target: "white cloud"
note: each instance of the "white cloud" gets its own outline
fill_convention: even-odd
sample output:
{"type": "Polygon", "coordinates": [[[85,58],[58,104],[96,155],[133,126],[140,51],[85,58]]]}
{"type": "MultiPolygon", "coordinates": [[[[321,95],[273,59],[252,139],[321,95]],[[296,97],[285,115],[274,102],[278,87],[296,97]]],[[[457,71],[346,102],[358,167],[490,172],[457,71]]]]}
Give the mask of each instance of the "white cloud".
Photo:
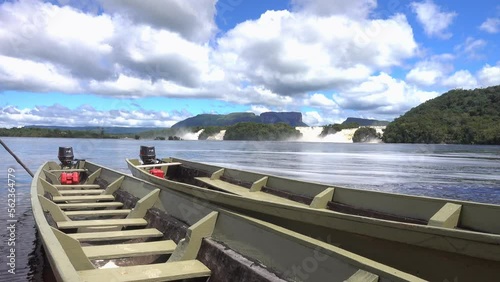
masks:
{"type": "Polygon", "coordinates": [[[296,10],[303,12],[310,13],[315,15],[322,16],[338,15],[345,16],[351,18],[359,18],[363,19],[367,17],[377,6],[377,0],[338,0],[334,1],[328,0],[291,0],[292,4],[296,10]]]}
{"type": "Polygon", "coordinates": [[[252,105],[250,111],[257,115],[259,115],[265,112],[268,112],[273,111],[267,107],[258,105],[252,105]]]}
{"type": "Polygon", "coordinates": [[[331,99],[327,98],[324,94],[319,93],[315,93],[311,95],[304,101],[305,106],[306,105],[318,107],[324,108],[322,107],[329,108],[336,108],[338,107],[336,103],[331,99]]]}
{"type": "Polygon", "coordinates": [[[37,125],[54,125],[77,126],[123,126],[127,127],[131,126],[144,127],[169,127],[179,121],[189,117],[189,115],[178,115],[181,113],[169,113],[161,111],[131,110],[121,110],[99,111],[88,105],[84,105],[75,109],[70,109],[59,104],[55,104],[51,106],[37,106],[33,108],[27,108],[21,109],[11,106],[0,108],[0,127],[10,127],[14,122],[16,126],[37,125]]]}
{"type": "Polygon", "coordinates": [[[457,89],[455,88],[466,89],[472,89],[477,87],[478,83],[475,77],[467,70],[461,70],[456,72],[449,77],[444,79],[442,82],[443,85],[452,88],[457,89]]]}
{"type": "Polygon", "coordinates": [[[478,78],[482,87],[500,85],[500,63],[496,66],[485,65],[478,73],[478,78]]]}
{"type": "Polygon", "coordinates": [[[428,36],[432,37],[436,37],[444,39],[448,39],[452,36],[451,32],[447,31],[448,28],[452,23],[454,19],[458,14],[454,12],[446,12],[442,11],[440,7],[431,0],[426,0],[422,2],[412,2],[411,6],[414,12],[416,13],[418,21],[422,24],[425,32],[428,36]]]}
{"type": "Polygon", "coordinates": [[[500,32],[500,18],[487,18],[480,26],[479,28],[484,31],[490,33],[496,33],[500,32]]]}
{"type": "Polygon", "coordinates": [[[49,63],[39,63],[27,60],[9,57],[0,55],[0,91],[15,90],[40,92],[59,91],[69,93],[75,93],[82,90],[79,85],[78,81],[73,79],[66,73],[62,72],[53,65],[49,63]]]}
{"type": "Polygon", "coordinates": [[[396,79],[385,73],[381,73],[376,76],[372,76],[366,81],[356,86],[340,91],[335,99],[341,108],[345,110],[354,110],[360,112],[368,112],[377,115],[395,116],[405,112],[411,108],[437,96],[439,93],[432,91],[423,91],[414,86],[408,84],[404,81],[396,79]]]}
{"type": "Polygon", "coordinates": [[[134,22],[148,25],[155,28],[173,31],[190,40],[203,43],[210,39],[214,34],[217,28],[215,24],[214,17],[216,12],[215,5],[217,0],[199,0],[195,1],[175,0],[149,0],[145,1],[129,0],[99,0],[106,12],[117,13],[118,15],[128,17],[134,22]]]}
{"type": "Polygon", "coordinates": [[[291,13],[287,11],[268,11],[257,20],[241,23],[218,40],[218,51],[217,58],[229,73],[254,85],[262,85],[274,92],[283,95],[293,96],[315,91],[336,88],[346,84],[363,81],[376,69],[400,65],[404,59],[414,56],[417,46],[413,38],[412,29],[403,15],[397,15],[387,20],[369,20],[357,21],[341,16],[313,17],[298,13],[291,13]]]}
{"type": "Polygon", "coordinates": [[[437,84],[445,75],[453,70],[452,60],[456,57],[450,54],[442,54],[440,55],[436,55],[422,61],[416,63],[414,67],[407,73],[406,78],[408,82],[414,83],[420,86],[432,86],[437,84]]]}
{"type": "Polygon", "coordinates": [[[316,111],[310,111],[304,113],[302,118],[303,122],[310,126],[326,125],[325,124],[325,119],[324,119],[322,114],[321,114],[316,111]]]}
{"type": "MultiPolygon", "coordinates": [[[[82,8],[77,0],[59,0],[70,4],[62,7],[45,2],[31,1],[2,2],[0,9],[0,90],[55,91],[66,93],[90,93],[105,96],[136,98],[151,96],[187,98],[212,98],[232,103],[249,105],[254,112],[270,109],[296,110],[304,106],[316,109],[323,115],[337,115],[342,107],[368,114],[397,115],[436,93],[421,90],[388,74],[396,67],[405,67],[406,61],[416,55],[418,47],[415,41],[412,28],[403,14],[397,14],[380,19],[371,16],[378,3],[374,0],[326,1],[292,0],[291,11],[268,11],[259,18],[241,23],[215,40],[215,0],[204,0],[196,2],[172,0],[131,1],[90,1],[102,4],[102,9],[88,11],[89,4],[82,8]],[[322,93],[338,93],[333,99],[322,93]]],[[[427,86],[433,84],[449,73],[447,62],[430,59],[416,64],[406,77],[414,84],[427,86]]],[[[94,124],[104,120],[122,124],[130,117],[133,124],[145,124],[155,114],[139,112],[118,113],[117,119],[99,118],[107,114],[90,110],[94,115],[85,117],[94,124]]],[[[28,120],[43,117],[32,113],[23,115],[28,120]]],[[[312,111],[306,115],[312,120],[318,116],[312,111]]]]}
{"type": "Polygon", "coordinates": [[[464,55],[471,59],[478,59],[482,57],[481,53],[480,52],[487,44],[486,40],[480,39],[476,39],[472,37],[467,37],[464,43],[458,45],[454,48],[456,52],[460,55],[464,55]]]}

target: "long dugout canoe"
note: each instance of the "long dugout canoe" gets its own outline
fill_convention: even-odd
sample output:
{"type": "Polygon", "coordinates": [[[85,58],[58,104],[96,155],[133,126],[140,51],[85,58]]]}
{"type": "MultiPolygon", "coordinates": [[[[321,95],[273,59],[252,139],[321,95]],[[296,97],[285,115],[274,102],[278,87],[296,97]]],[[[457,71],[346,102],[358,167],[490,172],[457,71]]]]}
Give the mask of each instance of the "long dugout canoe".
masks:
{"type": "Polygon", "coordinates": [[[423,278],[435,281],[470,281],[490,281],[492,277],[500,277],[500,206],[469,202],[352,189],[298,180],[212,165],[175,158],[165,158],[155,167],[164,171],[164,178],[150,174],[151,166],[145,168],[138,159],[127,159],[128,166],[133,175],[161,186],[206,200],[223,207],[267,221],[318,239],[423,278]]]}
{"type": "Polygon", "coordinates": [[[113,199],[96,200],[82,196],[76,200],[58,195],[69,187],[58,184],[59,173],[72,170],[62,168],[54,162],[48,162],[42,165],[36,173],[31,186],[31,199],[34,218],[53,277],[47,281],[185,281],[238,281],[424,281],[417,277],[274,224],[230,211],[207,201],[173,190],[159,187],[139,179],[90,162],[79,161],[76,167],[82,170],[82,183],[73,185],[71,189],[80,190],[84,196],[89,187],[104,189],[103,193],[112,194],[113,199]],[[129,214],[125,219],[121,213],[111,212],[117,208],[129,214]],[[111,262],[119,268],[102,268],[111,262]],[[120,203],[123,205],[104,205],[107,203],[120,203]],[[141,226],[132,226],[133,222],[141,223],[141,226]],[[51,201],[55,197],[59,197],[57,202],[51,201]],[[89,219],[90,215],[99,219],[89,219]],[[89,205],[96,202],[102,205],[89,205]]]}

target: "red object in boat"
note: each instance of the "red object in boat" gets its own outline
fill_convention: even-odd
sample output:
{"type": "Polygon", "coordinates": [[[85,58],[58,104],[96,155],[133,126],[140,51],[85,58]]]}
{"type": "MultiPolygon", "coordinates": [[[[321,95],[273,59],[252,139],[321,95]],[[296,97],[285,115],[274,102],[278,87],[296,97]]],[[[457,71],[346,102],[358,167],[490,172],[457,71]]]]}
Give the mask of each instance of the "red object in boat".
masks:
{"type": "Polygon", "coordinates": [[[162,178],[164,177],[164,173],[161,169],[157,169],[153,168],[154,169],[149,170],[150,174],[154,175],[154,176],[162,178]]]}
{"type": "Polygon", "coordinates": [[[80,180],[80,177],[79,172],[62,172],[61,175],[60,180],[61,184],[65,185],[78,184],[79,184],[80,180]]]}

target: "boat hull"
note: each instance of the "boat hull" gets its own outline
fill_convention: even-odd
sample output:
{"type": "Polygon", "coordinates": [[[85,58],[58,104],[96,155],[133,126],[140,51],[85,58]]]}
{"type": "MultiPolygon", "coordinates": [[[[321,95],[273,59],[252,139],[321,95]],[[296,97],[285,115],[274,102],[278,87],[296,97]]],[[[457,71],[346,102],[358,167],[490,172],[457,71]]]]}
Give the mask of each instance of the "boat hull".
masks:
{"type": "MultiPolygon", "coordinates": [[[[345,249],[429,280],[440,281],[459,279],[459,281],[478,280],[487,281],[493,277],[500,277],[500,235],[477,232],[394,221],[342,213],[324,209],[318,209],[284,203],[248,198],[237,195],[157,177],[150,174],[134,165],[134,161],[127,160],[129,168],[133,175],[166,188],[184,193],[215,204],[231,210],[270,222],[345,249]]],[[[210,174],[220,170],[220,167],[202,164],[179,159],[164,159],[168,161],[182,163],[182,166],[202,170],[210,174]]],[[[260,179],[266,175],[235,170],[231,170],[227,174],[238,175],[241,182],[251,182],[255,179],[260,179]]],[[[394,195],[394,197],[416,202],[422,201],[428,205],[437,205],[434,200],[430,203],[425,198],[394,195]]],[[[479,204],[471,206],[472,210],[488,209],[492,206],[479,204]]],[[[273,182],[293,183],[294,180],[276,177],[273,182]]],[[[366,197],[363,191],[355,191],[352,193],[359,196],[361,203],[366,197]]],[[[310,185],[319,191],[329,186],[313,183],[310,185]]],[[[340,193],[340,198],[349,196],[348,192],[340,193]]],[[[378,194],[369,194],[378,197],[385,196],[378,194]]],[[[415,210],[424,210],[419,205],[415,210]]],[[[170,168],[166,175],[171,175],[170,168]]],[[[406,209],[413,209],[411,205],[406,209]]],[[[290,183],[287,187],[294,186],[290,183]]]]}
{"type": "MultiPolygon", "coordinates": [[[[157,190],[158,198],[144,216],[149,228],[154,227],[178,245],[182,245],[182,239],[195,238],[188,236],[190,228],[197,225],[214,213],[218,214],[210,235],[202,239],[196,258],[211,270],[209,281],[343,281],[358,274],[376,276],[382,281],[423,281],[417,277],[341,249],[276,225],[244,215],[229,211],[206,200],[173,190],[159,187],[134,177],[86,161],[84,167],[90,175],[99,174],[96,183],[109,187],[117,183],[121,185],[113,194],[116,201],[123,203],[123,209],[131,209],[157,190]]],[[[57,281],[88,281],[84,278],[92,277],[91,281],[111,281],[108,275],[113,270],[104,270],[102,276],[93,270],[79,270],[72,258],[74,248],[70,250],[64,248],[56,232],[50,228],[54,226],[53,219],[57,226],[59,221],[56,217],[46,217],[42,206],[45,200],[41,201],[47,193],[47,185],[44,181],[49,180],[42,171],[50,169],[53,163],[45,163],[36,173],[32,186],[32,205],[36,224],[50,265],[57,281]]],[[[163,279],[147,279],[139,281],[159,281],[163,279]]],[[[173,256],[180,255],[174,252],[173,256]]]]}

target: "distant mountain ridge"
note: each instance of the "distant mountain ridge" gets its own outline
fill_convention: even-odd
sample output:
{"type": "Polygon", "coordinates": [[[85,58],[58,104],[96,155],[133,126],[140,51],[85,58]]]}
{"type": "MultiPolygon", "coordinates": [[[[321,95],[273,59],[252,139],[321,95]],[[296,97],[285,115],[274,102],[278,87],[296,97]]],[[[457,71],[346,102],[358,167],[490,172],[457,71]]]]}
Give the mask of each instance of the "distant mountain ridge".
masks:
{"type": "Polygon", "coordinates": [[[223,126],[229,126],[244,122],[250,122],[266,124],[286,123],[291,126],[309,126],[302,121],[302,114],[299,112],[267,112],[260,115],[256,115],[253,113],[248,113],[245,112],[241,113],[232,113],[224,115],[216,114],[202,114],[189,118],[188,118],[173,125],[172,128],[191,127],[223,126]]]}
{"type": "Polygon", "coordinates": [[[370,119],[356,118],[352,117],[348,117],[342,124],[355,123],[359,124],[361,126],[386,126],[391,122],[387,121],[376,120],[370,119]]]}
{"type": "Polygon", "coordinates": [[[102,130],[107,134],[136,134],[142,132],[156,130],[160,130],[164,128],[148,127],[108,127],[86,126],[75,127],[65,126],[45,126],[31,125],[29,126],[25,126],[25,128],[30,128],[55,129],[61,130],[63,131],[67,130],[78,131],[94,131],[99,132],[102,130]]]}

